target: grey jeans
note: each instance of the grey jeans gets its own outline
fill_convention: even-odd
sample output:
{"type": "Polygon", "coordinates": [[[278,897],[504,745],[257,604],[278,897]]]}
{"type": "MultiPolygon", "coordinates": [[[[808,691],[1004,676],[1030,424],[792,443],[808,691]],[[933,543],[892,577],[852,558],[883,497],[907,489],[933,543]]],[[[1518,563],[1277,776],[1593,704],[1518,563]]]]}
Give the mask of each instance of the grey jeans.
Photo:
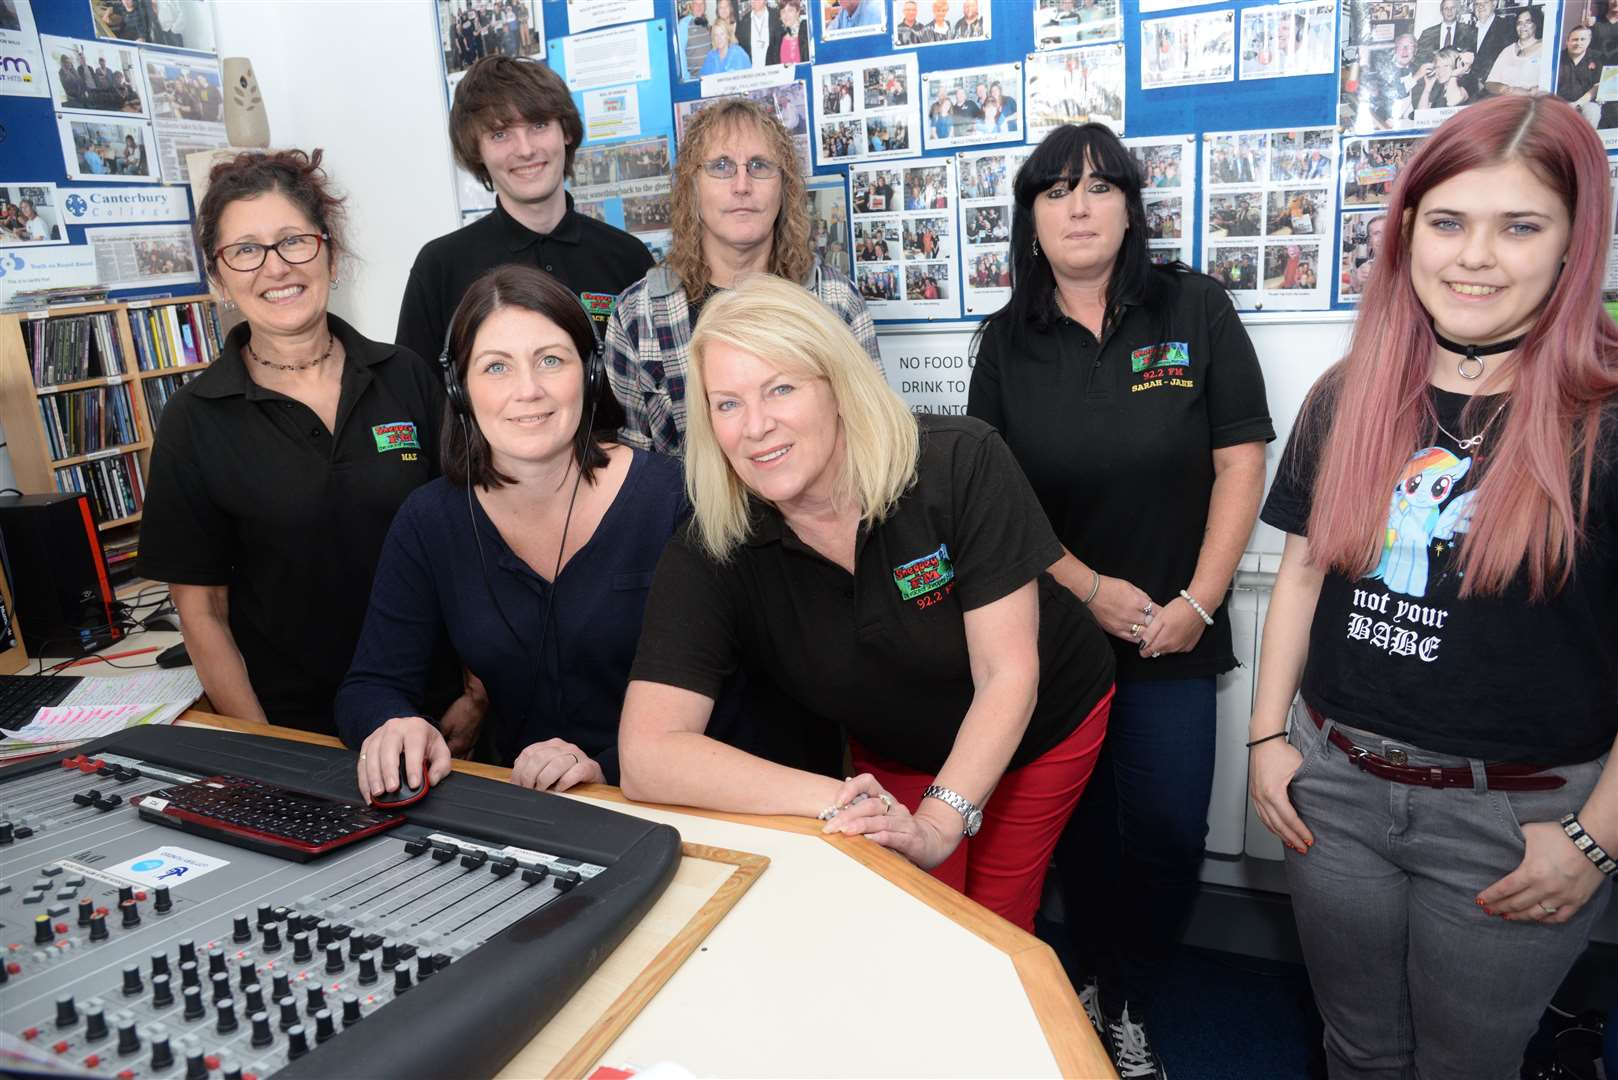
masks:
{"type": "Polygon", "coordinates": [[[1304,757],[1289,789],[1294,806],[1316,840],[1306,856],[1287,851],[1286,864],[1297,923],[1312,986],[1324,1023],[1329,1074],[1333,1079],[1516,1080],[1525,1047],[1553,993],[1583,950],[1613,888],[1605,884],[1566,925],[1518,923],[1487,915],[1474,901],[1480,891],[1518,867],[1526,847],[1519,823],[1555,820],[1581,809],[1607,758],[1549,771],[1568,782],[1554,791],[1504,792],[1486,789],[1481,762],[1440,754],[1329,721],[1320,729],[1301,706],[1294,708],[1289,739],[1304,757]],[[1436,789],[1391,782],[1364,772],[1325,737],[1333,725],[1358,745],[1383,756],[1397,746],[1414,766],[1472,766],[1475,787],[1436,789]]]}

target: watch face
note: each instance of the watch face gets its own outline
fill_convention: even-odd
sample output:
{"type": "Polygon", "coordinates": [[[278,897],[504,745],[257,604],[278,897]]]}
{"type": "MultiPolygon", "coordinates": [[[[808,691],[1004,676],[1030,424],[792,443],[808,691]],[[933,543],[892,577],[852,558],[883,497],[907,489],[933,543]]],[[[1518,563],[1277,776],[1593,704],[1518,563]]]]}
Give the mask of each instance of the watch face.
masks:
{"type": "Polygon", "coordinates": [[[966,827],[965,831],[967,836],[975,836],[981,827],[982,821],[982,814],[981,810],[974,809],[966,818],[966,827]]]}

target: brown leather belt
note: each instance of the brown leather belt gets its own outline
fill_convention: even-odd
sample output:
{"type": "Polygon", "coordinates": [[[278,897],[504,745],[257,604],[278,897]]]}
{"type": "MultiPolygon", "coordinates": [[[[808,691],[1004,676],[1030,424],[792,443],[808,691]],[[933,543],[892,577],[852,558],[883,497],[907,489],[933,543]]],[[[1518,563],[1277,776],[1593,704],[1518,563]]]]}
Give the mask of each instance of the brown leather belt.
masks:
{"type": "MultiPolygon", "coordinates": [[[[1374,754],[1350,740],[1340,729],[1335,727],[1329,732],[1328,741],[1347,755],[1351,762],[1364,771],[1392,782],[1436,788],[1454,787],[1471,788],[1475,785],[1472,769],[1468,767],[1426,767],[1412,766],[1374,754]]],[[[1559,789],[1566,784],[1565,778],[1553,775],[1540,775],[1547,766],[1512,763],[1493,763],[1485,766],[1486,783],[1490,789],[1509,791],[1538,791],[1559,789]]],[[[1317,727],[1323,727],[1325,718],[1311,706],[1305,705],[1317,727]]]]}

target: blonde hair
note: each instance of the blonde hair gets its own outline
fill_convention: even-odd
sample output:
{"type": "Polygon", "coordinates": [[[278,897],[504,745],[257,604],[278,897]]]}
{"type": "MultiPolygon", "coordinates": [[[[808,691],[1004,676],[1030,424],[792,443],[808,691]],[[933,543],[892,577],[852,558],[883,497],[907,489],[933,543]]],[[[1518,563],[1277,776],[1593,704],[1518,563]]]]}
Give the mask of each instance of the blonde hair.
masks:
{"type": "Polygon", "coordinates": [[[745,351],[780,371],[797,377],[824,378],[830,387],[842,426],[844,457],[833,490],[837,501],[858,506],[863,523],[881,523],[916,479],[919,433],[915,418],[841,319],[803,287],[768,274],[753,274],[707,301],[691,340],[688,376],[685,480],[699,540],[709,556],[723,563],[752,532],[749,493],[718,444],[707,401],[705,362],[708,348],[718,342],[745,351]]]}
{"type": "Polygon", "coordinates": [[[749,98],[722,99],[708,106],[689,121],[678,152],[672,184],[671,207],[672,244],[666,262],[680,281],[688,297],[700,297],[710,283],[710,271],[702,251],[703,228],[699,216],[697,185],[703,182],[702,164],[709,158],[715,139],[750,123],[768,146],[769,156],[780,165],[778,180],[781,195],[767,271],[797,283],[807,278],[815,260],[809,240],[809,218],[804,180],[793,139],[774,115],[749,98]]]}

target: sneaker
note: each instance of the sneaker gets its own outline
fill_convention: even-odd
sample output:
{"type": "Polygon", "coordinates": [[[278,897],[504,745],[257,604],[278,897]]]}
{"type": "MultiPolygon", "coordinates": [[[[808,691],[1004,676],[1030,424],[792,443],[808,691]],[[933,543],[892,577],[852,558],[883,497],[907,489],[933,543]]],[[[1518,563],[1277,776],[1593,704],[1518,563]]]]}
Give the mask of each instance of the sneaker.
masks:
{"type": "Polygon", "coordinates": [[[1167,1080],[1166,1070],[1151,1047],[1143,1024],[1131,1020],[1127,1002],[1120,1017],[1106,1020],[1104,1041],[1121,1080],[1167,1080]]]}
{"type": "Polygon", "coordinates": [[[1106,1040],[1105,1023],[1100,1004],[1099,981],[1096,976],[1088,976],[1077,996],[1099,1039],[1106,1040]]]}

